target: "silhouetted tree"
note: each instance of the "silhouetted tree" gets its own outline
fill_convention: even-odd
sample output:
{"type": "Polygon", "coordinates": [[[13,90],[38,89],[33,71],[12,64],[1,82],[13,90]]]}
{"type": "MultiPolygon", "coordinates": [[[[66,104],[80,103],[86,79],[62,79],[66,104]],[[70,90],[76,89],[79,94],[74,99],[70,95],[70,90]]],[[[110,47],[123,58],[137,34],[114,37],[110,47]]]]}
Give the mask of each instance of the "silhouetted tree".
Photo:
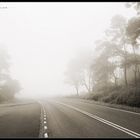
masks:
{"type": "Polygon", "coordinates": [[[21,90],[21,89],[20,85],[18,81],[11,78],[9,69],[10,65],[9,58],[10,60],[10,57],[6,49],[5,49],[1,47],[0,50],[0,101],[9,100],[9,99],[13,99],[15,94],[21,90]]]}
{"type": "Polygon", "coordinates": [[[89,94],[90,92],[91,94],[93,87],[93,77],[92,72],[90,68],[92,59],[92,54],[91,56],[92,52],[91,51],[87,49],[87,50],[80,51],[75,58],[71,60],[69,64],[65,73],[66,78],[66,82],[69,83],[69,84],[74,86],[77,92],[78,95],[79,91],[79,87],[83,86],[84,87],[85,87],[89,94]]]}
{"type": "Polygon", "coordinates": [[[140,18],[139,17],[135,17],[131,18],[128,22],[128,25],[126,29],[126,34],[128,38],[128,43],[131,44],[133,52],[133,60],[130,61],[134,63],[131,63],[131,65],[134,65],[135,69],[134,67],[134,72],[135,86],[137,86],[137,75],[138,75],[137,73],[139,72],[139,68],[138,66],[140,62],[140,60],[138,60],[137,55],[138,55],[136,51],[139,47],[139,43],[140,39],[139,37],[140,33],[140,18]]]}
{"type": "Polygon", "coordinates": [[[120,65],[123,66],[124,70],[124,79],[126,87],[128,85],[127,74],[127,66],[128,68],[126,61],[127,63],[128,56],[127,45],[127,41],[126,30],[127,22],[125,18],[124,17],[120,15],[117,15],[113,17],[111,21],[111,25],[109,29],[107,30],[106,31],[107,38],[110,39],[108,40],[114,44],[112,50],[114,51],[116,55],[120,56],[122,59],[123,64],[120,65]]]}

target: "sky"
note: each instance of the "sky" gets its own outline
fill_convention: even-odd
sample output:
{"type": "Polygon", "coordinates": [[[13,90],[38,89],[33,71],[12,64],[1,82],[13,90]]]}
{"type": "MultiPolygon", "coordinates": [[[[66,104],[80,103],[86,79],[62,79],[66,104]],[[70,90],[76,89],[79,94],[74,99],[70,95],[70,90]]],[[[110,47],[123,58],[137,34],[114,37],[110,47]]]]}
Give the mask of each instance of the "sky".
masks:
{"type": "Polygon", "coordinates": [[[65,83],[64,84],[65,77],[64,73],[67,67],[68,62],[82,49],[92,48],[94,51],[94,42],[102,36],[104,31],[109,27],[110,21],[113,15],[120,14],[128,18],[134,15],[134,11],[133,10],[125,8],[124,2],[120,3],[110,2],[87,2],[58,2],[43,2],[27,2],[18,2],[8,3],[0,2],[0,46],[6,47],[11,57],[10,64],[11,62],[10,73],[11,71],[11,76],[19,81],[23,89],[18,96],[21,97],[42,97],[73,94],[75,92],[74,89],[65,83]],[[6,8],[1,8],[5,6],[6,8]]]}

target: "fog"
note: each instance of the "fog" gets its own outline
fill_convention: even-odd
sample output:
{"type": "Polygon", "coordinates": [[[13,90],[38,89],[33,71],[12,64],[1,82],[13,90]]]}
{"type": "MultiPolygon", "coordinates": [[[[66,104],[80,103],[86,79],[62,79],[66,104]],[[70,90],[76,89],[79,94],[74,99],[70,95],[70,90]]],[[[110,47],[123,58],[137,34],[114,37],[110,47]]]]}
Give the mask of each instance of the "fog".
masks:
{"type": "Polygon", "coordinates": [[[109,26],[110,20],[113,15],[120,14],[126,17],[131,17],[133,13],[130,9],[125,8],[124,3],[96,3],[84,3],[86,2],[80,3],[42,3],[20,3],[2,3],[0,4],[8,7],[4,9],[0,9],[0,46],[6,47],[11,57],[10,61],[11,65],[10,72],[11,70],[11,76],[19,81],[23,89],[18,96],[21,97],[46,97],[53,96],[74,94],[74,89],[65,83],[65,77],[64,73],[67,67],[68,62],[82,49],[82,50],[90,48],[90,49],[94,50],[94,42],[101,37],[105,29],[109,26]]]}

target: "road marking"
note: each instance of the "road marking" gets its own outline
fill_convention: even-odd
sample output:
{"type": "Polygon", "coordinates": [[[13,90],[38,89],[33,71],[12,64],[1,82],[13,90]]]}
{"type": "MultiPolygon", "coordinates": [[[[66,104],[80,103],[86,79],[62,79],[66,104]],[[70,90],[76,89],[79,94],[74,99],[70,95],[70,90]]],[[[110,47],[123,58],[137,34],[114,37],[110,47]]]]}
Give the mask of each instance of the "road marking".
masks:
{"type": "Polygon", "coordinates": [[[82,110],[73,106],[65,104],[66,103],[55,102],[57,103],[65,106],[73,109],[83,114],[88,116],[101,122],[113,127],[117,129],[130,135],[136,138],[140,138],[140,134],[128,129],[116,124],[106,120],[97,116],[82,110]]]}
{"type": "Polygon", "coordinates": [[[47,129],[47,126],[44,126],[44,129],[47,129]]]}
{"type": "Polygon", "coordinates": [[[43,138],[48,138],[48,136],[47,132],[44,133],[44,130],[46,131],[47,127],[46,125],[43,125],[47,123],[47,122],[43,120],[46,120],[46,113],[44,107],[40,101],[39,103],[41,106],[41,116],[40,114],[41,118],[40,116],[41,121],[40,128],[39,136],[40,138],[45,137],[43,138]],[[43,129],[43,128],[44,128],[44,129],[43,129]]]}
{"type": "Polygon", "coordinates": [[[129,111],[121,109],[119,109],[111,107],[106,106],[107,108],[111,108],[111,109],[120,111],[129,113],[133,114],[140,115],[140,113],[129,111]]]}
{"type": "MultiPolygon", "coordinates": [[[[108,106],[104,106],[106,108],[108,108],[114,110],[125,112],[133,114],[140,115],[140,113],[126,110],[113,107],[108,106]]],[[[89,104],[95,104],[94,103],[90,102],[86,102],[82,101],[84,103],[89,104]]],[[[96,102],[95,105],[100,106],[102,106],[104,105],[96,104],[96,102]]]]}
{"type": "Polygon", "coordinates": [[[45,132],[44,137],[47,138],[48,136],[47,132],[46,134],[45,132]]]}

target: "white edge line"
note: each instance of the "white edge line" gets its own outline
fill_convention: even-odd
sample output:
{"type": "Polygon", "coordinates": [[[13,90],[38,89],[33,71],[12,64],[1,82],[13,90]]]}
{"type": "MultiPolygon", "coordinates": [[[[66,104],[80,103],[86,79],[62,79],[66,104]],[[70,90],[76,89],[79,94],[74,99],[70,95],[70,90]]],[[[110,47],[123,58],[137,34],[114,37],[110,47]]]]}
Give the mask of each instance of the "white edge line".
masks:
{"type": "Polygon", "coordinates": [[[73,109],[79,112],[81,112],[81,113],[86,115],[92,118],[104,123],[115,128],[120,130],[134,137],[139,138],[140,138],[140,134],[137,133],[131,130],[125,128],[116,124],[101,118],[97,116],[82,110],[77,108],[73,106],[62,103],[56,102],[57,103],[61,104],[68,107],[73,109]]]}
{"type": "Polygon", "coordinates": [[[114,110],[116,110],[129,113],[133,114],[140,115],[140,113],[126,110],[113,107],[107,106],[106,105],[104,106],[101,104],[98,104],[90,102],[86,102],[82,101],[84,102],[80,101],[83,103],[90,104],[94,104],[98,106],[103,106],[103,107],[108,108],[114,110]]]}

